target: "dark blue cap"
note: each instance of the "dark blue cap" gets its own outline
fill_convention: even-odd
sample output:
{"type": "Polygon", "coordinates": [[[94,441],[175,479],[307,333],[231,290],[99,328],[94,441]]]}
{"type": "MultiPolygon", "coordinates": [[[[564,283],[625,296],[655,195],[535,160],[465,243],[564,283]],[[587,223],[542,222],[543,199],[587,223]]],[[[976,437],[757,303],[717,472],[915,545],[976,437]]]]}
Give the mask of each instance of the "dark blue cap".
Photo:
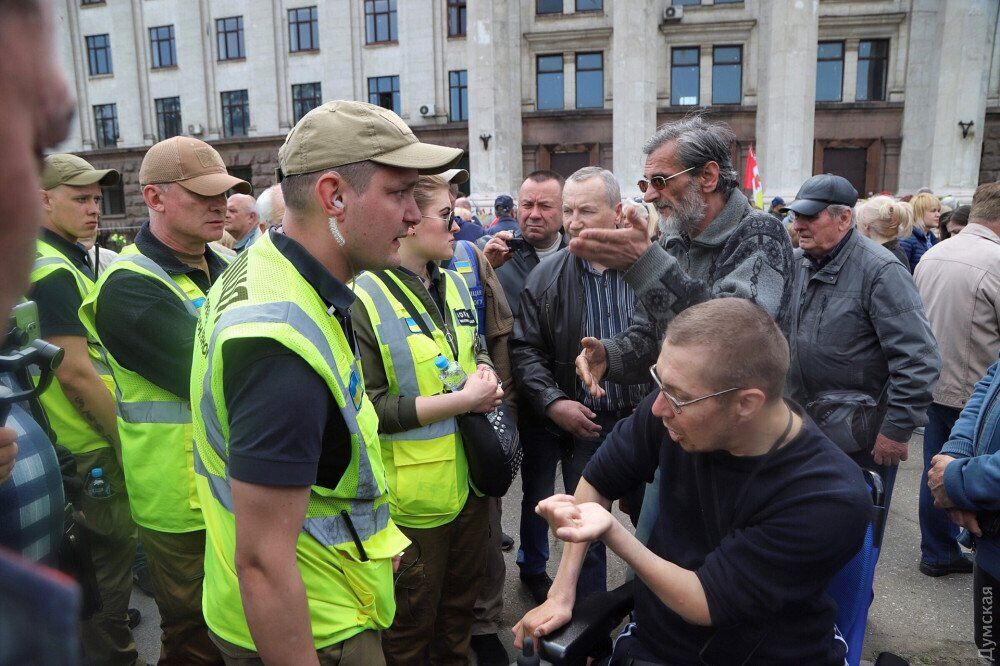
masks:
{"type": "Polygon", "coordinates": [[[817,215],[829,205],[840,205],[852,207],[857,203],[858,193],[848,180],[840,176],[832,174],[821,174],[812,177],[805,181],[798,191],[796,198],[788,207],[795,213],[810,217],[817,215]]]}
{"type": "Polygon", "coordinates": [[[772,199],[771,204],[772,209],[778,206],[784,206],[786,202],[781,196],[777,196],[772,199]]]}
{"type": "Polygon", "coordinates": [[[499,195],[495,200],[493,209],[498,210],[502,209],[508,211],[513,210],[514,202],[512,198],[508,195],[499,195]]]}

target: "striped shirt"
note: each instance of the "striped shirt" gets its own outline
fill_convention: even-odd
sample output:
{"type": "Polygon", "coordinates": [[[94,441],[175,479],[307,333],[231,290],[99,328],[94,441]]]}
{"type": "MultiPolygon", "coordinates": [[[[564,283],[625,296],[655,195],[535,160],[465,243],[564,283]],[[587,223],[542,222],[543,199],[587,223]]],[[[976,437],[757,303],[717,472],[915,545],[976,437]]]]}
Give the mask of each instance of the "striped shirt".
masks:
{"type": "MultiPolygon", "coordinates": [[[[624,279],[622,272],[614,269],[606,269],[600,274],[586,260],[580,260],[582,269],[584,286],[585,324],[585,335],[599,339],[613,338],[630,326],[635,306],[635,295],[624,279]]],[[[651,391],[651,384],[625,385],[604,380],[600,384],[607,394],[601,398],[594,398],[586,389],[582,382],[578,380],[578,394],[582,403],[595,412],[628,410],[633,408],[651,391]]]]}

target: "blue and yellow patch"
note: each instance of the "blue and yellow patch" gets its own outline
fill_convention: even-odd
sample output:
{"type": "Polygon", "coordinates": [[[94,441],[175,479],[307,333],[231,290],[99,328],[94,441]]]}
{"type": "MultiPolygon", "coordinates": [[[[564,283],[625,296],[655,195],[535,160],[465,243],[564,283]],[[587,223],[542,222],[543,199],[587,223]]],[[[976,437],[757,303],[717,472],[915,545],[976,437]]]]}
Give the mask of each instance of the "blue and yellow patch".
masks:
{"type": "Polygon", "coordinates": [[[454,268],[457,272],[462,273],[471,273],[473,269],[470,262],[464,260],[454,261],[454,268]]]}
{"type": "Polygon", "coordinates": [[[408,317],[405,318],[405,322],[410,332],[415,333],[422,333],[421,329],[413,318],[408,317]]]}
{"type": "Polygon", "coordinates": [[[352,370],[348,388],[351,395],[352,402],[356,410],[360,410],[364,393],[364,386],[356,370],[352,370]]]}

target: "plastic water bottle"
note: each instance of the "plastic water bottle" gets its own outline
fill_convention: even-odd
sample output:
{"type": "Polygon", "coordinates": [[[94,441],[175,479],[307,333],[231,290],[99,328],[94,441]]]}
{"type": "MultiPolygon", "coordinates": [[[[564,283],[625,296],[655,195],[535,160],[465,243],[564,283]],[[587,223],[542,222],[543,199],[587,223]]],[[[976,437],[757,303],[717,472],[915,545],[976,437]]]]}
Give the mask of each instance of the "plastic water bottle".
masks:
{"type": "Polygon", "coordinates": [[[434,361],[435,365],[439,372],[439,376],[446,389],[452,392],[456,392],[460,390],[464,384],[467,376],[465,372],[457,361],[447,359],[442,355],[438,355],[434,361]]]}
{"type": "Polygon", "coordinates": [[[101,467],[96,467],[91,470],[89,479],[86,488],[86,492],[90,497],[98,499],[109,498],[112,494],[112,490],[110,482],[103,477],[103,471],[101,467]]]}

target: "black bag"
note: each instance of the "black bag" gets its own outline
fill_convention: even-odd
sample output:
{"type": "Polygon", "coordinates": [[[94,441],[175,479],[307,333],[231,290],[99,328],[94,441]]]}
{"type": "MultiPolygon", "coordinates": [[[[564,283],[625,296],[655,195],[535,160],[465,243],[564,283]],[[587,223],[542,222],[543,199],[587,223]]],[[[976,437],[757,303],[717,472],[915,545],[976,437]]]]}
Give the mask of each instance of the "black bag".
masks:
{"type": "Polygon", "coordinates": [[[877,437],[880,424],[879,413],[879,402],[869,394],[853,390],[831,390],[818,393],[813,400],[806,405],[806,410],[819,428],[848,455],[871,450],[877,437]]]}
{"type": "MultiPolygon", "coordinates": [[[[461,414],[456,417],[468,463],[470,479],[475,488],[485,495],[500,498],[506,493],[517,474],[523,457],[523,451],[515,421],[503,403],[488,414],[474,413],[461,414]]],[[[373,271],[372,275],[379,279],[403,306],[425,336],[434,339],[424,318],[418,313],[410,300],[391,277],[384,276],[380,271],[373,271]]]]}

